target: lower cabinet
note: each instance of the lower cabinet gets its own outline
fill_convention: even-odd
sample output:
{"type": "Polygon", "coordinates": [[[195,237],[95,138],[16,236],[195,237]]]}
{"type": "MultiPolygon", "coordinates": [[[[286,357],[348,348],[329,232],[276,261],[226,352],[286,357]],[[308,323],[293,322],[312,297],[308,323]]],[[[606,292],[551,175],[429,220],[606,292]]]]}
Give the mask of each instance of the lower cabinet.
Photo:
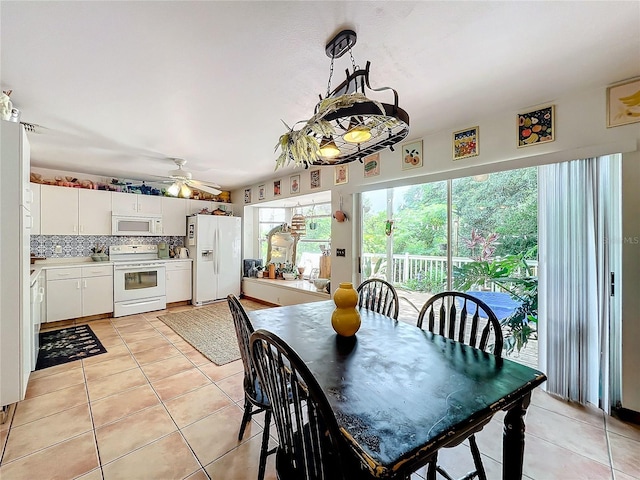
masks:
{"type": "Polygon", "coordinates": [[[46,321],[50,322],[113,312],[113,266],[107,265],[73,267],[48,269],[46,273],[46,321]]]}
{"type": "Polygon", "coordinates": [[[166,302],[169,303],[190,300],[192,299],[192,260],[170,260],[166,262],[166,302]]]}

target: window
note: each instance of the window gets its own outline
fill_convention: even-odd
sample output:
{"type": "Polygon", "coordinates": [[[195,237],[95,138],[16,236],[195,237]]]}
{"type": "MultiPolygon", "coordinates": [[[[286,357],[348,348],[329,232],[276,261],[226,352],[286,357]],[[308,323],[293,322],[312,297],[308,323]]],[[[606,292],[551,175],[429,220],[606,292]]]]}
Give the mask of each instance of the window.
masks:
{"type": "Polygon", "coordinates": [[[301,205],[291,208],[259,208],[259,244],[261,257],[265,263],[268,245],[267,234],[275,227],[289,221],[294,214],[299,213],[305,217],[306,222],[306,234],[299,239],[297,246],[296,265],[305,267],[305,273],[308,274],[312,268],[319,268],[320,258],[324,251],[330,252],[331,226],[331,202],[324,203],[301,205]]]}
{"type": "Polygon", "coordinates": [[[266,264],[267,248],[268,244],[267,237],[268,232],[279,225],[280,225],[286,221],[286,208],[259,208],[259,246],[260,256],[266,264]]]}

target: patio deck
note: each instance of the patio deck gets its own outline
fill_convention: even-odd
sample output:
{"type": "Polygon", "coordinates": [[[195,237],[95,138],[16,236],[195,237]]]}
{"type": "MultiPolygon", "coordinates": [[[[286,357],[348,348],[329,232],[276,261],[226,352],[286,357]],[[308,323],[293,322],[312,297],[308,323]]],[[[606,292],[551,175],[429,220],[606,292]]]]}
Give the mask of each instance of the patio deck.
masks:
{"type": "MultiPolygon", "coordinates": [[[[400,308],[398,320],[410,324],[415,325],[418,313],[424,304],[432,295],[425,292],[417,292],[405,290],[397,288],[397,292],[400,299],[400,308]]],[[[519,352],[515,351],[509,355],[503,353],[504,357],[521,364],[537,369],[538,367],[538,345],[537,340],[530,340],[525,347],[519,352]]]]}

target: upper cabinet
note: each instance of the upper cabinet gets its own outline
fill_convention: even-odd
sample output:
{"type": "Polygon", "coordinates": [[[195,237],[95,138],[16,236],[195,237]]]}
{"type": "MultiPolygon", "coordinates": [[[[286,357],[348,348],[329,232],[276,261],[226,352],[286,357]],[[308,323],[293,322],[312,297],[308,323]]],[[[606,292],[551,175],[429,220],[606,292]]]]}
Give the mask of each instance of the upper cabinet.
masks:
{"type": "Polygon", "coordinates": [[[32,235],[39,235],[41,232],[41,215],[40,211],[41,207],[41,185],[34,183],[30,183],[30,187],[33,200],[31,204],[31,210],[30,210],[32,221],[32,225],[30,233],[32,235]]]}
{"type": "Polygon", "coordinates": [[[40,222],[41,228],[40,233],[46,235],[111,235],[111,192],[105,191],[81,189],[46,185],[41,185],[41,215],[40,222]]]}
{"type": "Polygon", "coordinates": [[[160,215],[162,214],[162,197],[158,196],[124,193],[116,192],[112,192],[112,205],[114,213],[124,215],[143,215],[147,214],[160,215]]]}
{"type": "Polygon", "coordinates": [[[186,236],[186,225],[187,207],[188,203],[183,199],[171,197],[161,197],[162,203],[162,212],[163,234],[169,236],[186,236]]]}
{"type": "Polygon", "coordinates": [[[233,205],[209,201],[156,196],[57,186],[31,183],[29,195],[33,224],[31,234],[56,235],[112,235],[112,213],[132,216],[155,215],[162,216],[163,231],[160,235],[173,236],[186,236],[186,217],[199,212],[205,208],[209,211],[213,211],[219,207],[228,211],[233,211],[233,205]]]}

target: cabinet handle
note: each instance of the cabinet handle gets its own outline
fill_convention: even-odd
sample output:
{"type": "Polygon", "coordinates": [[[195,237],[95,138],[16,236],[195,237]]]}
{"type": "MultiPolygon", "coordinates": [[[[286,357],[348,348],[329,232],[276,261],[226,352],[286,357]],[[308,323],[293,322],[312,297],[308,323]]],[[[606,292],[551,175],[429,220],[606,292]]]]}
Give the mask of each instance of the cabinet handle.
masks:
{"type": "Polygon", "coordinates": [[[69,273],[57,273],[56,276],[60,277],[72,275],[69,273]]]}
{"type": "Polygon", "coordinates": [[[87,287],[87,280],[84,280],[83,283],[83,288],[86,289],[87,287]]]}
{"type": "Polygon", "coordinates": [[[26,226],[26,230],[27,229],[31,230],[33,227],[33,220],[31,215],[27,214],[25,216],[28,220],[28,226],[26,226]]]}
{"type": "Polygon", "coordinates": [[[84,225],[80,225],[80,233],[83,233],[84,231],[84,225]]]}
{"type": "Polygon", "coordinates": [[[77,284],[77,289],[80,289],[81,287],[81,283],[78,279],[77,284]]]}
{"type": "Polygon", "coordinates": [[[77,225],[74,224],[73,227],[73,231],[74,233],[77,232],[77,225]]]}
{"type": "Polygon", "coordinates": [[[138,211],[138,208],[137,203],[134,202],[132,205],[133,209],[133,211],[138,211]]]}

